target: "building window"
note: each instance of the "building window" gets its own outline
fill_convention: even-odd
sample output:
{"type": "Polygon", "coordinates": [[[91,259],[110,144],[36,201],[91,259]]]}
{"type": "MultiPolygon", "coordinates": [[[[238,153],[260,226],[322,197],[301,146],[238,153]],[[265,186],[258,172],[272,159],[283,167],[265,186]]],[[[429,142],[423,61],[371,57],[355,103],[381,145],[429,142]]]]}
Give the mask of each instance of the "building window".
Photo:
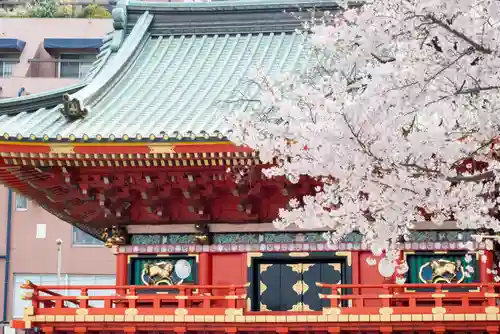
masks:
{"type": "Polygon", "coordinates": [[[60,54],[60,78],[76,78],[83,79],[91,69],[93,63],[96,59],[96,54],[60,54]]]}
{"type": "Polygon", "coordinates": [[[17,212],[18,211],[26,211],[28,208],[28,200],[25,196],[16,193],[15,198],[15,203],[17,212]]]}
{"type": "Polygon", "coordinates": [[[12,75],[13,70],[13,66],[18,63],[18,60],[14,57],[8,54],[0,54],[0,77],[5,78],[10,78],[12,75]]]}
{"type": "Polygon", "coordinates": [[[72,229],[72,233],[73,235],[72,240],[72,244],[78,246],[103,246],[104,244],[101,240],[97,239],[89,234],[84,232],[78,228],[73,226],[72,229]]]}
{"type": "Polygon", "coordinates": [[[16,63],[4,60],[3,60],[1,61],[0,62],[0,77],[5,78],[10,78],[12,75],[13,65],[16,63]]]}
{"type": "MultiPolygon", "coordinates": [[[[57,285],[57,275],[53,274],[14,274],[13,308],[12,313],[14,319],[23,318],[24,308],[31,305],[31,301],[21,299],[25,291],[20,286],[28,280],[37,285],[57,285]]],[[[60,283],[58,284],[67,286],[72,285],[81,285],[92,286],[96,285],[115,286],[116,282],[115,275],[66,275],[62,274],[60,283]]],[[[89,296],[110,296],[116,293],[115,290],[95,290],[89,289],[89,296]]],[[[80,295],[80,290],[58,290],[57,292],[67,296],[76,296],[80,295]]],[[[90,301],[89,305],[93,307],[104,307],[104,301],[90,301]]],[[[66,307],[74,308],[76,305],[71,303],[67,303],[66,307]]]]}

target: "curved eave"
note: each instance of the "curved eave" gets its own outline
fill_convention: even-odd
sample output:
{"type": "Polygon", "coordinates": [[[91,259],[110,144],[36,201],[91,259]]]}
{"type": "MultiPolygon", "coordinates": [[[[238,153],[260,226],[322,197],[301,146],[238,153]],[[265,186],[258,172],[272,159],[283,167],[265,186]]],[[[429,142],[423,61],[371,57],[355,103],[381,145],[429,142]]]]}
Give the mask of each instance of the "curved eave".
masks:
{"type": "Polygon", "coordinates": [[[184,143],[204,143],[208,142],[212,143],[229,142],[226,136],[219,132],[209,135],[205,133],[194,135],[181,135],[177,133],[173,133],[172,136],[166,134],[162,136],[156,136],[152,134],[146,137],[139,135],[135,137],[130,137],[127,135],[123,135],[119,137],[112,136],[108,137],[104,137],[100,135],[93,137],[86,135],[79,137],[72,135],[65,137],[59,135],[55,137],[50,137],[46,135],[42,136],[31,135],[26,137],[20,134],[7,133],[0,134],[0,142],[23,142],[27,144],[36,143],[47,143],[51,144],[58,143],[80,143],[100,145],[116,144],[125,145],[137,145],[155,143],[181,144],[184,143]]]}
{"type": "Polygon", "coordinates": [[[47,158],[51,155],[55,157],[59,156],[67,158],[84,158],[88,155],[103,155],[102,157],[106,159],[105,155],[109,154],[111,159],[124,154],[142,154],[146,158],[150,155],[152,159],[155,154],[168,154],[170,158],[183,157],[189,157],[189,154],[200,158],[205,154],[209,155],[213,153],[230,157],[236,156],[247,157],[255,156],[254,151],[248,147],[238,146],[229,141],[223,141],[159,142],[108,142],[104,143],[92,142],[60,142],[10,141],[0,140],[0,154],[2,157],[23,158],[47,158]]]}
{"type": "Polygon", "coordinates": [[[33,112],[42,109],[51,108],[61,103],[63,95],[75,93],[86,86],[86,82],[82,82],[72,85],[47,92],[12,98],[0,100],[0,116],[6,115],[10,116],[18,114],[22,112],[33,112]]]}
{"type": "Polygon", "coordinates": [[[145,39],[150,25],[153,19],[153,15],[146,11],[141,16],[135,25],[133,30],[120,47],[113,60],[109,62],[92,78],[87,85],[76,93],[65,96],[65,101],[69,101],[78,102],[80,110],[88,109],[88,105],[100,99],[101,96],[106,93],[109,88],[113,86],[133,60],[145,39]]]}
{"type": "Polygon", "coordinates": [[[137,142],[133,143],[106,143],[102,145],[97,143],[52,143],[13,141],[0,141],[0,155],[5,165],[14,166],[28,166],[105,167],[134,167],[153,166],[188,167],[249,165],[256,165],[260,164],[257,153],[248,147],[238,146],[228,141],[214,142],[188,142],[166,143],[137,142]]]}
{"type": "MultiPolygon", "coordinates": [[[[37,202],[42,208],[64,221],[74,226],[99,239],[100,239],[102,232],[102,228],[90,226],[82,223],[72,218],[71,214],[67,212],[60,212],[52,207],[44,194],[30,185],[29,178],[19,172],[19,166],[13,166],[8,164],[5,160],[0,161],[0,183],[7,186],[12,189],[17,193],[21,194],[26,197],[37,202]],[[44,199],[41,202],[40,199],[44,199]]],[[[36,168],[26,172],[29,173],[27,174],[36,172],[36,168]]]]}

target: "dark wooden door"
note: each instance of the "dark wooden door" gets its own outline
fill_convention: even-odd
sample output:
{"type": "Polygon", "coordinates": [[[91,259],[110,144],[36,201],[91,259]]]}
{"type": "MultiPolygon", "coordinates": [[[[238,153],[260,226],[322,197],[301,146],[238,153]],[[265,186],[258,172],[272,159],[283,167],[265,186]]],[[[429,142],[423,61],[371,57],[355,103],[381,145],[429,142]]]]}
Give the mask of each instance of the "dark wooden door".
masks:
{"type": "Polygon", "coordinates": [[[258,287],[258,306],[256,309],[262,311],[308,311],[319,310],[330,305],[329,301],[320,299],[318,294],[321,293],[329,294],[330,293],[316,286],[317,282],[336,284],[340,284],[342,280],[342,268],[340,263],[332,263],[316,262],[314,263],[263,263],[259,264],[258,287]]]}
{"type": "Polygon", "coordinates": [[[319,263],[303,264],[303,270],[302,277],[304,284],[304,289],[302,299],[303,304],[302,311],[320,311],[324,307],[330,307],[330,300],[319,298],[319,294],[331,294],[331,289],[326,289],[316,286],[317,282],[332,284],[342,284],[342,267],[341,263],[327,263],[321,262],[319,263]]]}
{"type": "Polygon", "coordinates": [[[297,283],[301,281],[301,273],[296,271],[293,266],[282,263],[265,263],[259,265],[259,299],[258,297],[259,305],[258,310],[263,311],[280,311],[292,309],[295,305],[301,301],[301,294],[299,294],[295,291],[297,283]]]}

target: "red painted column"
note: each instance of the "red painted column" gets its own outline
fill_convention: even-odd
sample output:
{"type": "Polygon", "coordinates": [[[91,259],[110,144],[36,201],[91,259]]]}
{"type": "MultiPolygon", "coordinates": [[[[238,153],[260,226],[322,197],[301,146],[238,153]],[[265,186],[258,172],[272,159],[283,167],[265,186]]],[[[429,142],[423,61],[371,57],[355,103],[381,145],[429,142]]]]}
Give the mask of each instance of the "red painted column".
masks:
{"type": "MultiPolygon", "coordinates": [[[[128,281],[128,258],[127,254],[120,253],[116,253],[116,285],[119,286],[123,286],[127,285],[128,281]]],[[[125,293],[124,291],[117,291],[118,294],[125,293]]]]}
{"type": "MultiPolygon", "coordinates": [[[[359,251],[354,251],[352,252],[351,253],[351,270],[352,284],[360,284],[360,273],[361,267],[360,260],[359,251]]],[[[356,288],[357,289],[353,289],[352,293],[355,295],[359,295],[361,294],[361,290],[356,288]]],[[[356,305],[357,299],[354,299],[353,302],[354,306],[356,305]]]]}
{"type": "Polygon", "coordinates": [[[479,266],[480,282],[485,283],[489,283],[493,281],[493,278],[491,272],[489,274],[487,269],[492,270],[494,265],[494,259],[493,252],[488,250],[484,250],[484,256],[486,256],[486,261],[483,261],[482,255],[479,256],[479,266]]]}
{"type": "MultiPolygon", "coordinates": [[[[198,280],[199,278],[199,285],[211,285],[212,280],[211,273],[211,260],[210,253],[206,252],[203,252],[199,254],[199,259],[198,266],[199,274],[198,280]]],[[[211,291],[207,291],[205,292],[209,292],[211,291]]]]}
{"type": "MultiPolygon", "coordinates": [[[[404,288],[394,288],[393,291],[389,292],[392,294],[397,293],[404,293],[404,288]]],[[[400,251],[398,260],[400,264],[403,263],[404,259],[404,251],[400,251]]],[[[396,283],[396,279],[399,275],[396,270],[392,278],[392,282],[390,283],[396,283]]],[[[401,301],[396,301],[396,306],[403,306],[403,302],[401,301]]]]}

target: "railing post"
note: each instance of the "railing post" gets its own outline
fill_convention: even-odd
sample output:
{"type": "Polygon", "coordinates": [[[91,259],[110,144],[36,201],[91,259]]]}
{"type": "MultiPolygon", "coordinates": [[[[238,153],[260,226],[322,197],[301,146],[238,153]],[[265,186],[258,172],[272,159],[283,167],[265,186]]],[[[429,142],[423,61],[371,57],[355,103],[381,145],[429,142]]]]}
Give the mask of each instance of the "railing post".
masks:
{"type": "Polygon", "coordinates": [[[186,308],[186,301],[188,297],[186,294],[186,287],[184,286],[179,286],[179,295],[176,296],[178,303],[177,307],[180,308],[186,308]]]}
{"type": "Polygon", "coordinates": [[[382,307],[389,307],[391,306],[391,302],[392,296],[390,287],[386,285],[383,285],[383,288],[384,294],[379,295],[379,299],[380,297],[382,300],[382,307]]]}
{"type": "Polygon", "coordinates": [[[137,306],[137,295],[136,288],[133,287],[129,289],[129,292],[127,296],[128,302],[128,308],[136,308],[137,306]]]}
{"type": "MultiPolygon", "coordinates": [[[[112,299],[107,298],[109,299],[104,299],[104,308],[110,309],[113,308],[113,302],[117,301],[112,299]]],[[[118,304],[117,307],[121,307],[118,305],[122,305],[124,304],[120,302],[122,301],[118,299],[119,303],[118,304]]],[[[115,291],[115,296],[117,295],[116,292],[116,288],[115,291]]],[[[124,307],[125,306],[120,306],[122,307],[124,307]]]]}
{"type": "MultiPolygon", "coordinates": [[[[191,308],[193,304],[193,300],[189,298],[192,297],[194,294],[194,292],[192,288],[190,287],[185,289],[185,294],[187,299],[186,300],[186,307],[191,308]]],[[[200,290],[199,288],[198,290],[200,290]]]]}
{"type": "Polygon", "coordinates": [[[331,289],[331,293],[330,306],[332,308],[338,308],[340,303],[339,302],[338,298],[339,294],[337,289],[335,286],[331,286],[330,284],[329,288],[331,289]]]}
{"type": "Polygon", "coordinates": [[[236,308],[236,288],[233,286],[231,286],[229,290],[229,293],[227,297],[226,297],[228,300],[228,308],[236,308]]]}
{"type": "Polygon", "coordinates": [[[442,307],[443,303],[443,299],[442,301],[443,296],[442,289],[441,285],[440,285],[436,287],[434,292],[432,296],[434,300],[435,306],[436,307],[442,307]]]}
{"type": "Polygon", "coordinates": [[[35,315],[40,305],[40,303],[38,299],[39,293],[38,288],[34,286],[33,286],[31,282],[29,282],[31,286],[32,292],[32,305],[34,309],[35,315]]]}
{"type": "Polygon", "coordinates": [[[88,297],[88,289],[86,288],[82,288],[80,294],[79,303],[79,307],[82,308],[88,308],[88,302],[89,304],[88,297]]]}
{"type": "Polygon", "coordinates": [[[60,309],[64,308],[64,300],[58,299],[55,302],[55,308],[60,309]]]}
{"type": "MultiPolygon", "coordinates": [[[[405,294],[408,298],[408,306],[411,308],[416,308],[417,306],[417,301],[415,295],[417,294],[411,293],[407,293],[405,294]]],[[[408,285],[411,286],[412,290],[417,291],[415,285],[416,284],[412,284],[408,285]]]]}
{"type": "MultiPolygon", "coordinates": [[[[153,298],[153,308],[156,309],[160,309],[161,307],[162,302],[161,295],[157,293],[156,292],[153,298]]],[[[167,292],[168,294],[168,289],[167,292]]]]}
{"type": "Polygon", "coordinates": [[[198,295],[202,298],[202,307],[205,308],[211,308],[211,301],[210,297],[215,295],[215,293],[212,286],[206,289],[206,292],[201,292],[201,289],[198,293],[198,295]]]}
{"type": "Polygon", "coordinates": [[[207,309],[211,308],[211,301],[209,297],[210,297],[210,295],[204,294],[200,296],[204,299],[202,299],[202,307],[207,309]]]}
{"type": "Polygon", "coordinates": [[[488,284],[486,287],[485,297],[487,301],[487,305],[496,307],[497,305],[497,295],[495,291],[494,285],[488,284]]]}

